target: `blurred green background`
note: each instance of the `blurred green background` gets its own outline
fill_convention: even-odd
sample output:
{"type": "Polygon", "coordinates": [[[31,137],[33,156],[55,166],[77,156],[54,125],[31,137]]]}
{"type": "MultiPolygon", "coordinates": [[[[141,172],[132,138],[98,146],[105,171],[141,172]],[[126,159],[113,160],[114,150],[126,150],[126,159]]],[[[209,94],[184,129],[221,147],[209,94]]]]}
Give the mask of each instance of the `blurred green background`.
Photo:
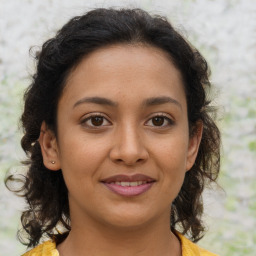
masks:
{"type": "Polygon", "coordinates": [[[213,104],[219,106],[218,122],[222,133],[222,165],[219,183],[225,190],[214,186],[214,191],[208,190],[204,192],[205,204],[205,219],[208,224],[208,234],[200,241],[200,245],[214,252],[224,256],[255,256],[256,246],[256,135],[256,0],[249,0],[173,0],[150,1],[146,0],[129,1],[67,0],[46,0],[42,1],[30,0],[0,0],[0,151],[0,256],[20,255],[26,249],[17,241],[16,232],[19,227],[20,212],[24,204],[22,200],[13,195],[5,189],[3,181],[7,171],[17,172],[22,168],[19,162],[25,158],[19,144],[22,133],[17,123],[22,110],[22,95],[25,89],[29,84],[29,75],[33,73],[34,64],[29,56],[29,48],[34,45],[39,46],[52,35],[70,18],[96,7],[140,7],[145,9],[149,12],[167,16],[174,26],[199,49],[209,62],[212,72],[212,81],[214,85],[213,98],[213,104]]]}

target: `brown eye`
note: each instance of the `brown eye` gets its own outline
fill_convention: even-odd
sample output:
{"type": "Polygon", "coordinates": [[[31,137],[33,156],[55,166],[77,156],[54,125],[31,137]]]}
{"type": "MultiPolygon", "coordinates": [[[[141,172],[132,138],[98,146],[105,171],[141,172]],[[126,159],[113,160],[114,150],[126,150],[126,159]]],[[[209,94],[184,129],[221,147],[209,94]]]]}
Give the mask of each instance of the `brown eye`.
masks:
{"type": "Polygon", "coordinates": [[[105,126],[109,126],[110,124],[110,123],[105,117],[100,115],[100,114],[96,115],[92,115],[88,117],[81,121],[81,125],[88,128],[99,128],[105,126]]]}
{"type": "Polygon", "coordinates": [[[93,126],[99,126],[103,124],[104,118],[100,116],[96,116],[91,118],[91,122],[93,126]]]}
{"type": "Polygon", "coordinates": [[[165,118],[163,117],[157,116],[153,118],[152,117],[152,121],[153,125],[158,126],[162,126],[164,124],[165,118]]]}
{"type": "Polygon", "coordinates": [[[161,115],[157,115],[149,119],[146,123],[147,126],[159,127],[162,128],[170,126],[174,124],[174,121],[168,117],[162,114],[161,115]]]}

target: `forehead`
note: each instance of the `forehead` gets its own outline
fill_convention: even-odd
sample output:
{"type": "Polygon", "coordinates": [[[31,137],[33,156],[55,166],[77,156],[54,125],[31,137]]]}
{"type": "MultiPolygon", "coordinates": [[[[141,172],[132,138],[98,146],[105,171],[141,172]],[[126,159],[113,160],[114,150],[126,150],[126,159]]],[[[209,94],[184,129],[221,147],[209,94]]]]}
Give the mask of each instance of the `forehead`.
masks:
{"type": "Polygon", "coordinates": [[[124,45],[113,45],[99,49],[84,57],[76,67],[71,72],[67,80],[63,95],[65,99],[71,101],[82,96],[102,96],[111,98],[116,97],[120,99],[125,95],[135,96],[138,95],[152,97],[161,94],[161,96],[168,94],[174,94],[169,96],[184,97],[184,90],[181,75],[179,71],[173,64],[169,55],[161,49],[155,47],[144,45],[124,45]]]}
{"type": "Polygon", "coordinates": [[[79,73],[82,68],[85,72],[89,68],[95,71],[107,72],[115,70],[115,72],[124,71],[125,69],[126,73],[132,70],[132,67],[134,67],[135,74],[141,70],[145,70],[145,71],[154,69],[157,71],[164,71],[167,75],[171,69],[177,71],[177,75],[179,76],[180,72],[174,65],[169,54],[161,49],[156,47],[144,44],[115,44],[109,46],[103,47],[92,52],[85,56],[75,67],[71,72],[69,77],[69,81],[70,80],[79,73]]]}

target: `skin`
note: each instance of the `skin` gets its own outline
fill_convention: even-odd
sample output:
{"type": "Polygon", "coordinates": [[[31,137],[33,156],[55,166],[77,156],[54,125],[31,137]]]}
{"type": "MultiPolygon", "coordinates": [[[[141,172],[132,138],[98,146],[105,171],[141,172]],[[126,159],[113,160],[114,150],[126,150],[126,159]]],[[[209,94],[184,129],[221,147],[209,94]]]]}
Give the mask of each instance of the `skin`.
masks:
{"type": "Polygon", "coordinates": [[[112,255],[126,256],[143,255],[181,255],[181,246],[176,236],[170,232],[170,205],[177,195],[182,185],[185,173],[192,167],[196,157],[202,133],[202,127],[198,127],[198,132],[193,137],[189,137],[186,99],[180,72],[174,66],[165,52],[157,48],[139,45],[115,45],[97,50],[84,58],[69,75],[65,88],[58,104],[57,118],[58,130],[57,138],[44,122],[39,140],[41,147],[45,166],[54,171],[62,169],[65,182],[69,192],[69,200],[72,229],[66,240],[61,244],[57,248],[62,256],[75,255],[100,255],[105,256],[112,255]],[[133,175],[138,173],[149,176],[156,180],[150,189],[141,195],[129,197],[121,196],[109,190],[101,181],[111,176],[119,174],[133,175]],[[115,103],[112,105],[85,101],[89,97],[103,97],[115,103]],[[144,101],[157,97],[170,97],[169,102],[147,105],[144,101]],[[100,115],[98,124],[95,119],[89,119],[90,115],[100,115]],[[163,116],[158,123],[152,118],[156,116],[163,116]]]}

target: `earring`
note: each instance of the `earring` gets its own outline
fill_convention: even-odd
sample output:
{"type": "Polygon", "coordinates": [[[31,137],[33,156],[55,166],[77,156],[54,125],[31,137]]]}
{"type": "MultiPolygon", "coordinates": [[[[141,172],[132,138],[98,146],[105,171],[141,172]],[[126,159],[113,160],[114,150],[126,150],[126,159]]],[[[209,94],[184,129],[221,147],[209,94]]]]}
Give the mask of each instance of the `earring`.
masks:
{"type": "Polygon", "coordinates": [[[55,161],[51,161],[52,164],[55,164],[55,161]]]}

